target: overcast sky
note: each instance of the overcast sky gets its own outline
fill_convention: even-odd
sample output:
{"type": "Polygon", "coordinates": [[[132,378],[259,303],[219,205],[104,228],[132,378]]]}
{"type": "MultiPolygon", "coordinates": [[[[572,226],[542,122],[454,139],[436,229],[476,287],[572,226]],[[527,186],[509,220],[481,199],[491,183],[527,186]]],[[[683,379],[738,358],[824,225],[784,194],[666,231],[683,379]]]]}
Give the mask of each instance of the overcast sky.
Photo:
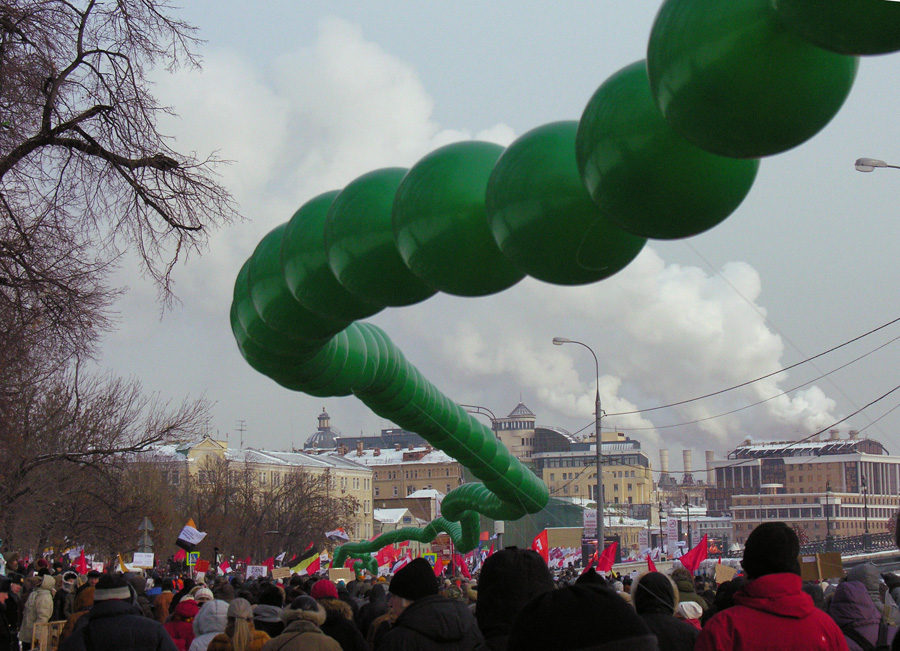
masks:
{"type": "MultiPolygon", "coordinates": [[[[499,295],[466,299],[440,295],[413,307],[386,310],[372,318],[437,387],[457,402],[484,405],[500,417],[513,409],[521,397],[542,423],[577,431],[593,423],[594,364],[588,352],[576,346],[551,346],[554,335],[577,339],[593,347],[599,357],[605,425],[642,440],[658,469],[658,447],[669,447],[676,470],[684,447],[695,449],[695,470],[709,448],[720,456],[744,439],[793,440],[842,419],[899,385],[897,343],[871,352],[900,334],[898,325],[809,364],[732,392],[673,408],[623,415],[712,393],[782,369],[900,316],[898,242],[900,171],[855,172],[852,162],[861,155],[900,163],[900,55],[864,58],[852,93],[837,117],[814,139],[789,152],[764,160],[751,194],[727,221],[703,235],[676,242],[651,241],[629,267],[611,279],[586,287],[564,288],[528,279],[499,295]],[[866,353],[872,354],[840,371],[834,369],[866,353]]],[[[181,149],[218,153],[233,162],[222,178],[239,202],[247,222],[216,233],[205,256],[189,260],[175,275],[181,305],[160,316],[154,288],[124,266],[119,277],[131,290],[118,304],[122,328],[106,338],[102,364],[173,400],[202,394],[214,402],[210,431],[236,446],[238,421],[245,422],[244,445],[285,449],[314,432],[317,414],[325,407],[344,434],[373,434],[388,425],[353,398],[316,398],[287,391],[251,369],[239,356],[227,320],[234,277],[263,234],[286,220],[307,200],[381,166],[409,166],[441,144],[474,137],[507,145],[519,135],[546,122],[578,118],[595,89],[615,71],[643,57],[658,1],[568,2],[286,2],[244,3],[192,0],[182,14],[201,29],[204,70],[159,78],[157,94],[180,115],[162,125],[181,149]]],[[[840,425],[883,441],[893,453],[899,449],[900,390],[840,425]]]]}

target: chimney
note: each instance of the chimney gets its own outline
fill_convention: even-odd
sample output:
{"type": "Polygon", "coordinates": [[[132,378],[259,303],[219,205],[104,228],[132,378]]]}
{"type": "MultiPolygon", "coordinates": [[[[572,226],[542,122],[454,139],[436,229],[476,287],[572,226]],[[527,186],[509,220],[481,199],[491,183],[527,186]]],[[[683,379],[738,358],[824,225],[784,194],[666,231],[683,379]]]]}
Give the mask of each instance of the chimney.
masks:
{"type": "Polygon", "coordinates": [[[342,456],[346,455],[348,451],[347,447],[345,445],[341,444],[338,449],[338,454],[342,456]]]}
{"type": "Polygon", "coordinates": [[[715,460],[715,451],[706,451],[705,454],[707,470],[707,484],[711,486],[715,484],[715,471],[713,467],[712,469],[712,464],[715,460]]]}
{"type": "Polygon", "coordinates": [[[377,457],[380,456],[381,452],[381,450],[379,447],[375,447],[374,449],[373,456],[377,457]]]}
{"type": "Polygon", "coordinates": [[[858,430],[850,430],[849,433],[849,438],[854,440],[858,438],[859,432],[858,430]]]}
{"type": "Polygon", "coordinates": [[[400,443],[395,443],[395,451],[400,451],[402,447],[400,443]]]}
{"type": "Polygon", "coordinates": [[[658,483],[660,484],[664,484],[670,481],[669,474],[669,451],[666,449],[659,449],[660,461],[660,475],[658,483]]]}
{"type": "Polygon", "coordinates": [[[692,451],[686,448],[683,452],[683,467],[684,471],[682,484],[693,484],[692,469],[692,451]]]}
{"type": "Polygon", "coordinates": [[[411,451],[413,451],[415,448],[414,444],[411,441],[408,446],[408,450],[411,451]]]}
{"type": "Polygon", "coordinates": [[[834,440],[839,440],[840,436],[840,432],[837,428],[829,430],[829,432],[831,440],[836,441],[834,440]]]}
{"type": "Polygon", "coordinates": [[[363,453],[364,448],[362,440],[357,440],[356,445],[356,452],[358,457],[359,457],[363,456],[364,452],[363,453]]]}

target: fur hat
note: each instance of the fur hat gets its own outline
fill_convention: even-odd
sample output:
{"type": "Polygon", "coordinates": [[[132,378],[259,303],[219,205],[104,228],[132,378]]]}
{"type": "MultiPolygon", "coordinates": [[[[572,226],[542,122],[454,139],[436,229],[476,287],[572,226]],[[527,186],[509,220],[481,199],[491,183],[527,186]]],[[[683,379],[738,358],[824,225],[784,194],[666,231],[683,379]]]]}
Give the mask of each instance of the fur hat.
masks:
{"type": "Polygon", "coordinates": [[[316,600],[309,596],[302,595],[295,598],[291,603],[282,613],[282,620],[288,623],[297,619],[301,619],[313,622],[316,626],[320,626],[325,622],[327,615],[325,610],[316,600]]]}
{"type": "Polygon", "coordinates": [[[507,648],[519,651],[570,650],[589,649],[593,651],[658,651],[656,638],[635,610],[614,592],[606,588],[597,588],[579,585],[541,593],[525,605],[515,620],[507,648]]]}
{"type": "Polygon", "coordinates": [[[389,590],[392,595],[413,601],[437,594],[438,590],[434,569],[428,561],[423,558],[416,558],[398,571],[391,581],[389,590]]]}
{"type": "Polygon", "coordinates": [[[749,579],[753,579],[770,574],[783,573],[789,573],[800,574],[799,557],[799,540],[794,530],[782,522],[764,522],[756,527],[747,538],[741,564],[749,579]]]}
{"type": "Polygon", "coordinates": [[[311,597],[316,600],[326,598],[338,599],[339,597],[337,588],[333,582],[327,579],[321,579],[314,584],[310,592],[311,597]]]}

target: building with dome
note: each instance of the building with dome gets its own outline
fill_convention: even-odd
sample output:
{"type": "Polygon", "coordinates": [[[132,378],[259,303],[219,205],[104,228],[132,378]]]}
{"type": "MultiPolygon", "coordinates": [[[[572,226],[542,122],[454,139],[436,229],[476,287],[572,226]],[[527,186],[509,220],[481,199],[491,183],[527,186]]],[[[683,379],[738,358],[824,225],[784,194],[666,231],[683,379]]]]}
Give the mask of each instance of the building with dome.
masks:
{"type": "Polygon", "coordinates": [[[341,432],[337,429],[332,427],[330,423],[330,417],[323,407],[323,411],[318,415],[318,426],[316,432],[307,438],[304,444],[303,449],[308,451],[333,450],[337,447],[337,439],[341,437],[341,432]]]}

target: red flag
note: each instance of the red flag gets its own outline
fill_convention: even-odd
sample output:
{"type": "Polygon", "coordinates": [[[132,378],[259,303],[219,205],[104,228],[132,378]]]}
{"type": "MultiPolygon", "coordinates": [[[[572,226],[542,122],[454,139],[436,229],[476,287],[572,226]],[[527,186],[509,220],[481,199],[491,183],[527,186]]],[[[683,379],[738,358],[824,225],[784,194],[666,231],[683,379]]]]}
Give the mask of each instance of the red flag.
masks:
{"type": "Polygon", "coordinates": [[[186,552],[184,549],[180,548],[179,549],[174,556],[173,559],[175,562],[179,562],[183,561],[186,557],[186,552]]]}
{"type": "Polygon", "coordinates": [[[401,547],[408,547],[410,543],[409,539],[404,541],[401,541],[398,546],[401,547]]]}
{"type": "Polygon", "coordinates": [[[530,548],[539,553],[546,563],[549,563],[549,556],[548,533],[546,529],[535,537],[530,548]]]}
{"type": "Polygon", "coordinates": [[[699,567],[701,562],[707,558],[708,554],[708,547],[707,536],[705,533],[703,538],[693,549],[682,555],[679,559],[683,566],[693,574],[699,567]]]}
{"type": "Polygon", "coordinates": [[[395,561],[396,552],[392,544],[380,549],[376,554],[376,559],[378,566],[381,566],[391,564],[395,561]]]}
{"type": "Polygon", "coordinates": [[[466,561],[463,556],[458,553],[454,555],[454,561],[464,577],[471,579],[471,575],[466,561]]]}
{"type": "Polygon", "coordinates": [[[269,572],[272,572],[274,568],[274,557],[269,557],[269,558],[265,560],[262,564],[266,567],[268,568],[269,572]]]}
{"type": "Polygon", "coordinates": [[[249,556],[245,559],[244,564],[246,566],[248,566],[252,564],[252,561],[251,556],[247,555],[249,556]]]}
{"type": "Polygon", "coordinates": [[[79,574],[86,575],[88,571],[84,550],[82,549],[80,553],[80,556],[76,566],[76,568],[79,574]]]}
{"type": "Polygon", "coordinates": [[[480,535],[480,541],[488,541],[489,539],[489,532],[485,531],[482,531],[480,535]]]}
{"type": "Polygon", "coordinates": [[[488,558],[489,557],[494,553],[494,544],[492,544],[487,554],[488,558]]]}
{"type": "Polygon", "coordinates": [[[588,563],[584,569],[581,574],[583,574],[590,570],[596,561],[598,557],[597,552],[594,552],[589,558],[588,563]]]}
{"type": "Polygon", "coordinates": [[[345,561],[344,568],[353,569],[354,564],[358,559],[350,557],[345,561]]]}
{"type": "Polygon", "coordinates": [[[610,571],[613,567],[617,546],[617,542],[614,542],[604,549],[598,560],[597,571],[610,571]]]}
{"type": "Polygon", "coordinates": [[[443,570],[443,562],[441,558],[437,556],[434,568],[434,573],[436,577],[441,577],[443,570]]]}
{"type": "Polygon", "coordinates": [[[311,575],[319,571],[321,563],[320,558],[317,554],[316,558],[300,573],[305,573],[311,575]]]}
{"type": "Polygon", "coordinates": [[[657,569],[649,553],[647,555],[648,571],[651,572],[657,572],[657,569]]]}

